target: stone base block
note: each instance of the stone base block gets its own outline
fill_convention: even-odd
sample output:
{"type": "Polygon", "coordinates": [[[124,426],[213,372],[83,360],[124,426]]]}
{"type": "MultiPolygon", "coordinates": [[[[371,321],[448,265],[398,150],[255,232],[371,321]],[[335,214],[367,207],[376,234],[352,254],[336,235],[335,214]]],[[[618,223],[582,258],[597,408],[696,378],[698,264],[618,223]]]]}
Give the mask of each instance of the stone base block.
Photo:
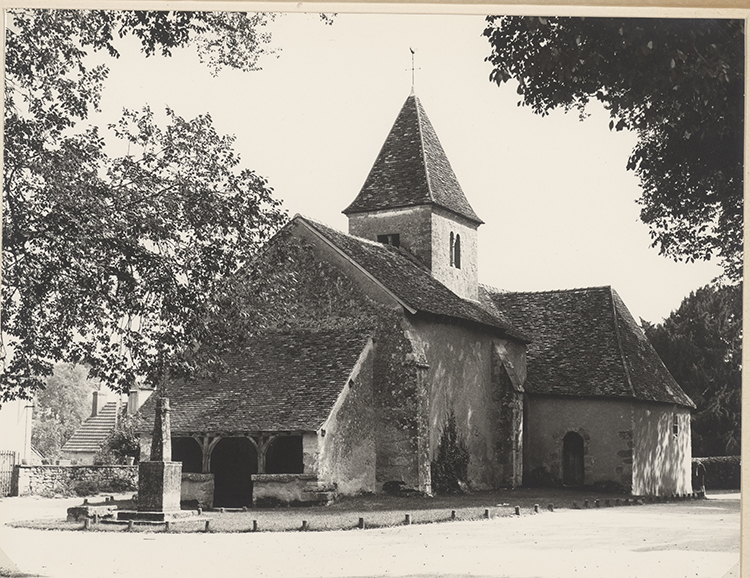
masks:
{"type": "Polygon", "coordinates": [[[76,506],[67,509],[67,522],[77,522],[87,518],[92,518],[96,515],[101,519],[114,517],[117,510],[117,506],[93,506],[86,505],[82,506],[76,506]]]}
{"type": "Polygon", "coordinates": [[[190,517],[196,515],[196,512],[191,510],[184,510],[180,511],[172,511],[168,512],[158,511],[120,511],[117,515],[117,521],[123,521],[131,520],[138,521],[148,521],[157,522],[190,517]]]}
{"type": "Polygon", "coordinates": [[[176,462],[148,461],[139,463],[138,511],[147,512],[168,512],[180,510],[182,462],[176,462]]]}

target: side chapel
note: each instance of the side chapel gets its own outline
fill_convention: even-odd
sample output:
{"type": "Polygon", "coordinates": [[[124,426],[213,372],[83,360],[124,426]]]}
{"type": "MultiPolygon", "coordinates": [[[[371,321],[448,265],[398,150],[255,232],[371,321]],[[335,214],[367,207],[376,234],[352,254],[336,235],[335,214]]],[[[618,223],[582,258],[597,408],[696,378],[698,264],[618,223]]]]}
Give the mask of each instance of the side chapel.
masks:
{"type": "MultiPolygon", "coordinates": [[[[446,426],[455,426],[458,441],[468,452],[466,483],[475,490],[519,486],[523,484],[616,485],[635,495],[690,493],[690,412],[694,405],[666,369],[615,291],[610,287],[513,294],[481,285],[477,279],[478,227],[483,223],[465,196],[418,97],[408,96],[360,192],[344,212],[350,221],[348,234],[296,215],[257,258],[281,254],[312,256],[284,259],[289,281],[289,323],[266,328],[226,358],[227,372],[213,378],[170,384],[173,459],[183,463],[183,499],[221,507],[281,503],[324,503],[339,495],[381,491],[388,481],[430,494],[433,489],[432,471],[446,426]]],[[[154,399],[143,406],[142,444],[148,446],[154,399]]]]}

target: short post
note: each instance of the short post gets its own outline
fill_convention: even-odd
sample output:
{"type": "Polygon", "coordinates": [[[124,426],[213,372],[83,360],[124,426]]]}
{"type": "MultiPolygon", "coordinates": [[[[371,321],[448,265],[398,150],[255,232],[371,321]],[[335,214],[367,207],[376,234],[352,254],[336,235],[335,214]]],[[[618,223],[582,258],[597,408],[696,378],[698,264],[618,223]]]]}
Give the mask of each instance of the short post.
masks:
{"type": "Polygon", "coordinates": [[[514,511],[516,516],[520,516],[520,508],[519,506],[515,506],[514,511]]]}
{"type": "Polygon", "coordinates": [[[483,519],[489,519],[490,515],[490,511],[489,509],[485,509],[483,517],[485,518],[483,519]]]}
{"type": "Polygon", "coordinates": [[[451,520],[455,520],[456,518],[456,510],[451,510],[451,520]]]}
{"type": "Polygon", "coordinates": [[[92,522],[93,524],[97,524],[99,520],[99,517],[97,513],[94,513],[92,522]]]}
{"type": "Polygon", "coordinates": [[[169,533],[171,528],[171,524],[169,520],[165,521],[165,532],[168,533],[169,533]]]}
{"type": "MultiPolygon", "coordinates": [[[[534,504],[533,510],[534,508],[534,513],[539,513],[539,506],[538,504],[534,504]]],[[[574,502],[574,506],[575,508],[575,504],[574,502]]]]}
{"type": "Polygon", "coordinates": [[[258,530],[258,524],[257,520],[253,520],[253,532],[257,532],[258,530]]]}
{"type": "Polygon", "coordinates": [[[90,530],[91,528],[91,519],[87,518],[84,519],[84,524],[83,529],[86,530],[90,530]]]}
{"type": "Polygon", "coordinates": [[[548,511],[553,512],[554,512],[554,505],[551,503],[549,503],[548,506],[548,511]]]}
{"type": "Polygon", "coordinates": [[[308,529],[308,522],[305,520],[302,521],[301,531],[307,531],[308,529]]]}
{"type": "Polygon", "coordinates": [[[360,529],[364,529],[365,527],[365,522],[363,517],[360,517],[358,520],[358,526],[356,526],[360,529]]]}
{"type": "Polygon", "coordinates": [[[208,533],[209,531],[210,533],[210,519],[206,519],[208,520],[205,520],[204,532],[208,533]]]}
{"type": "Polygon", "coordinates": [[[409,513],[405,514],[405,522],[404,520],[405,525],[410,525],[411,523],[411,517],[409,513]]]}
{"type": "Polygon", "coordinates": [[[220,513],[224,514],[225,512],[225,508],[223,507],[220,508],[220,513]]]}
{"type": "Polygon", "coordinates": [[[128,520],[127,529],[127,531],[131,532],[133,531],[134,523],[132,519],[130,520],[128,520]]]}

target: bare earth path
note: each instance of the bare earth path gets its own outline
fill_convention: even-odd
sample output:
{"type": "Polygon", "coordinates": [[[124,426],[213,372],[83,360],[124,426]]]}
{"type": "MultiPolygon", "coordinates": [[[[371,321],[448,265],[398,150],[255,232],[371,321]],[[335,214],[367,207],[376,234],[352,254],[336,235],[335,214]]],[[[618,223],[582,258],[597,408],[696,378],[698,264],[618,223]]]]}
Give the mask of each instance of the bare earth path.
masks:
{"type": "MultiPolygon", "coordinates": [[[[288,578],[391,577],[456,577],[635,578],[738,577],[740,510],[739,494],[713,496],[711,500],[589,510],[568,510],[475,522],[457,522],[360,531],[235,534],[162,534],[42,531],[0,526],[0,548],[17,567],[20,575],[91,578],[103,576],[162,577],[219,577],[250,576],[288,578]]],[[[68,505],[66,500],[27,502],[22,510],[10,498],[0,503],[0,521],[48,516],[59,517],[68,505]]]]}

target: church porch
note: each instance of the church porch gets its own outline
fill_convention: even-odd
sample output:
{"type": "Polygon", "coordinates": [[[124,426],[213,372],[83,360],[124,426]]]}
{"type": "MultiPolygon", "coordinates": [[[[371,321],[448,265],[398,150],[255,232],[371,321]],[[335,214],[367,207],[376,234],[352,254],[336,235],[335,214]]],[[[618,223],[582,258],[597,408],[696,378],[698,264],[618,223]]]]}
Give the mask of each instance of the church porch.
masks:
{"type": "MultiPolygon", "coordinates": [[[[177,434],[172,437],[172,460],[183,462],[181,502],[208,508],[215,507],[246,507],[268,505],[307,503],[327,503],[335,497],[334,488],[318,483],[315,461],[318,441],[316,432],[231,432],[196,434],[177,434]]],[[[143,435],[141,452],[148,451],[149,438],[143,435]]]]}

